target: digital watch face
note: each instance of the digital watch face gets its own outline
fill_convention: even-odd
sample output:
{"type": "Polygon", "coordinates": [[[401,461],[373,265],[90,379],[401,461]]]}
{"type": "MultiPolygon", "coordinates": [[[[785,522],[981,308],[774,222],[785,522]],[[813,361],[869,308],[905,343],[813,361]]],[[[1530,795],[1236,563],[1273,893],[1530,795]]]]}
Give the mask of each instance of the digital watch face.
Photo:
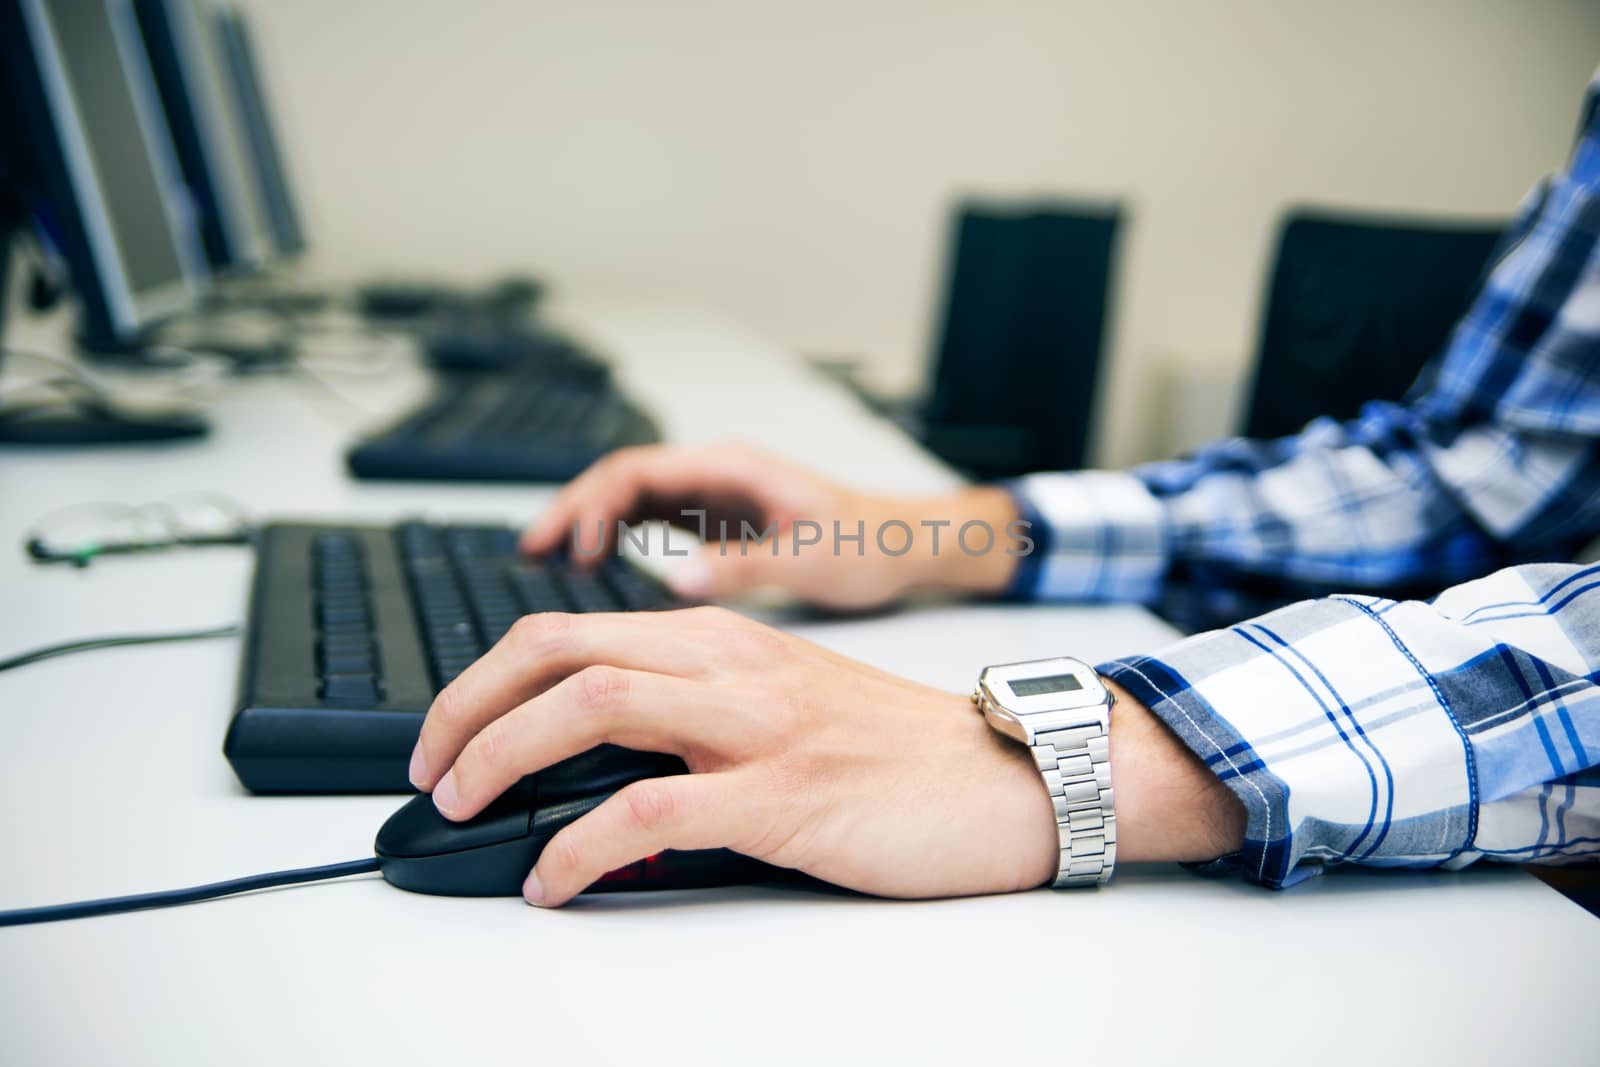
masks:
{"type": "Polygon", "coordinates": [[[1066,673],[1036,677],[1011,679],[1006,683],[1016,697],[1032,697],[1065,692],[1080,691],[1084,688],[1082,681],[1074,674],[1066,673]]]}
{"type": "Polygon", "coordinates": [[[1062,657],[1054,659],[992,666],[983,671],[979,686],[986,691],[991,703],[1023,715],[1052,710],[1086,707],[1105,702],[1107,693],[1091,666],[1076,659],[1062,657]]]}

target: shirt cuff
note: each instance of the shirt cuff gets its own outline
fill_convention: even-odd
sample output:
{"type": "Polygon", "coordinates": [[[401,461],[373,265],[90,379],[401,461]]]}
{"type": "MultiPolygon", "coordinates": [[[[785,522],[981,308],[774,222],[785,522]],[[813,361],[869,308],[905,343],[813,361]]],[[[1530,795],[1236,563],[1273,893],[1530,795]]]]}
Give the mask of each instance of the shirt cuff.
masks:
{"type": "Polygon", "coordinates": [[[1243,803],[1247,813],[1245,843],[1236,863],[1243,877],[1277,889],[1291,885],[1335,863],[1352,862],[1384,866],[1454,866],[1471,860],[1471,815],[1477,804],[1457,727],[1416,672],[1415,661],[1379,615],[1355,597],[1305,601],[1231,628],[1195,635],[1154,655],[1108,662],[1097,669],[1158,715],[1243,803]]]}
{"type": "Polygon", "coordinates": [[[1031,475],[1002,484],[1011,495],[1034,543],[1032,551],[1022,556],[1007,595],[1022,599],[1107,600],[1147,603],[1155,601],[1168,566],[1168,540],[1165,507],[1140,480],[1124,472],[1085,471],[1031,475]]]}

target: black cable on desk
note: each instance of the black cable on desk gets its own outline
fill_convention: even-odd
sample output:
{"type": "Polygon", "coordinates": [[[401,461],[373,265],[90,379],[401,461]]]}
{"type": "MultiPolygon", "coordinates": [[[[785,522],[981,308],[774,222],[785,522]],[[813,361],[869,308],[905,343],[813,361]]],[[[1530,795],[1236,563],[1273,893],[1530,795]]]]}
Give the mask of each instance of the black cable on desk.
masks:
{"type": "Polygon", "coordinates": [[[188,888],[0,912],[0,927],[59,921],[109,914],[185,904],[262,889],[376,872],[380,867],[376,857],[341,863],[260,874],[188,888]]]}
{"type": "Polygon", "coordinates": [[[99,649],[132,645],[166,643],[215,638],[238,635],[242,629],[238,624],[207,629],[149,634],[115,635],[83,639],[39,648],[0,660],[0,672],[58,656],[99,649]]]}

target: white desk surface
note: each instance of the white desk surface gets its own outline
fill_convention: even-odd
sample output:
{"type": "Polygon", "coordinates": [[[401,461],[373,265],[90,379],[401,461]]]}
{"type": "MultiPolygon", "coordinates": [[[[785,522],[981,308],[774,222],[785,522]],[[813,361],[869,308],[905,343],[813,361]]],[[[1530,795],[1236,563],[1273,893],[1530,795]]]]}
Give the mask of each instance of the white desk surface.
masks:
{"type": "MultiPolygon", "coordinates": [[[[1281,894],[1160,868],[1125,868],[1107,890],[910,904],[769,888],[591,898],[558,913],[530,909],[519,901],[428,898],[395,891],[374,876],[162,911],[0,931],[0,1061],[7,1064],[548,1063],[1163,1063],[1314,1062],[1594,1064],[1600,1048],[1600,923],[1518,870],[1486,868],[1458,874],[1336,874],[1281,894]]],[[[0,675],[0,908],[176,887],[248,873],[363,857],[395,797],[253,798],[241,791],[219,751],[235,687],[238,640],[96,652],[0,675]]],[[[354,484],[339,455],[358,422],[305,384],[266,379],[234,385],[215,406],[216,432],[207,442],[144,450],[0,455],[0,654],[83,635],[227,623],[243,617],[250,560],[235,547],[100,561],[85,571],[28,565],[17,547],[28,524],[53,507],[96,498],[136,503],[183,491],[221,490],[263,515],[487,517],[521,522],[548,497],[542,489],[354,484]]],[[[952,475],[781,352],[714,316],[661,307],[567,303],[563,316],[617,361],[624,380],[659,413],[670,440],[750,437],[862,484],[923,490],[951,483],[952,475]]],[[[962,690],[983,663],[1068,651],[1092,659],[1159,647],[1172,631],[1138,608],[929,606],[865,620],[794,623],[812,639],[933,684],[962,690]]],[[[421,393],[423,377],[408,366],[383,382],[340,381],[352,399],[386,412],[421,393]]]]}

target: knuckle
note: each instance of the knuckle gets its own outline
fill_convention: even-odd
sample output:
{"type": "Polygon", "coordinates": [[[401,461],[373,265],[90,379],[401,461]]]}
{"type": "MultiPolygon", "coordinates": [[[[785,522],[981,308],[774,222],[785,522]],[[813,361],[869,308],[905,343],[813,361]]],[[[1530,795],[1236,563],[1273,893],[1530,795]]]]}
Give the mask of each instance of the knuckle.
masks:
{"type": "Polygon", "coordinates": [[[510,637],[515,644],[525,655],[541,651],[548,652],[552,647],[560,644],[572,627],[573,616],[563,612],[540,612],[522,616],[511,626],[510,637]]]}
{"type": "Polygon", "coordinates": [[[816,734],[825,728],[824,718],[816,704],[801,694],[786,692],[773,701],[778,711],[779,729],[791,740],[816,734]]]}
{"type": "Polygon", "coordinates": [[[618,449],[602,457],[591,466],[591,472],[598,476],[610,476],[620,469],[629,460],[637,445],[626,448],[618,449]]]}
{"type": "Polygon", "coordinates": [[[720,629],[728,628],[743,621],[742,616],[725,607],[718,605],[701,605],[685,609],[684,614],[694,622],[720,629]]]}
{"type": "Polygon", "coordinates": [[[512,625],[506,636],[505,640],[519,649],[526,651],[537,639],[537,632],[541,630],[543,615],[529,615],[520,616],[512,625]]]}
{"type": "Polygon", "coordinates": [[[577,674],[578,696],[580,706],[586,711],[592,713],[602,713],[615,710],[625,702],[630,684],[626,672],[607,666],[594,665],[585,668],[577,674]]]}
{"type": "Polygon", "coordinates": [[[429,717],[448,730],[456,729],[465,721],[466,711],[459,684],[450,683],[437,695],[430,711],[429,717]]]}
{"type": "Polygon", "coordinates": [[[479,733],[470,747],[477,767],[494,774],[508,769],[510,750],[504,720],[497,719],[486,724],[479,733]]]}
{"type": "Polygon", "coordinates": [[[786,641],[782,634],[768,628],[758,627],[745,627],[727,636],[728,645],[741,659],[759,662],[776,664],[787,648],[786,641]]]}
{"type": "Polygon", "coordinates": [[[647,781],[632,784],[622,791],[629,819],[635,829],[646,831],[653,831],[669,823],[674,816],[676,803],[673,793],[658,782],[647,781]]]}
{"type": "Polygon", "coordinates": [[[575,834],[569,830],[557,835],[549,842],[540,858],[539,865],[543,870],[561,880],[569,880],[581,870],[583,852],[575,834]]]}
{"type": "Polygon", "coordinates": [[[651,461],[651,454],[649,449],[643,446],[633,446],[616,451],[600,462],[607,483],[626,483],[638,477],[651,461]]]}

